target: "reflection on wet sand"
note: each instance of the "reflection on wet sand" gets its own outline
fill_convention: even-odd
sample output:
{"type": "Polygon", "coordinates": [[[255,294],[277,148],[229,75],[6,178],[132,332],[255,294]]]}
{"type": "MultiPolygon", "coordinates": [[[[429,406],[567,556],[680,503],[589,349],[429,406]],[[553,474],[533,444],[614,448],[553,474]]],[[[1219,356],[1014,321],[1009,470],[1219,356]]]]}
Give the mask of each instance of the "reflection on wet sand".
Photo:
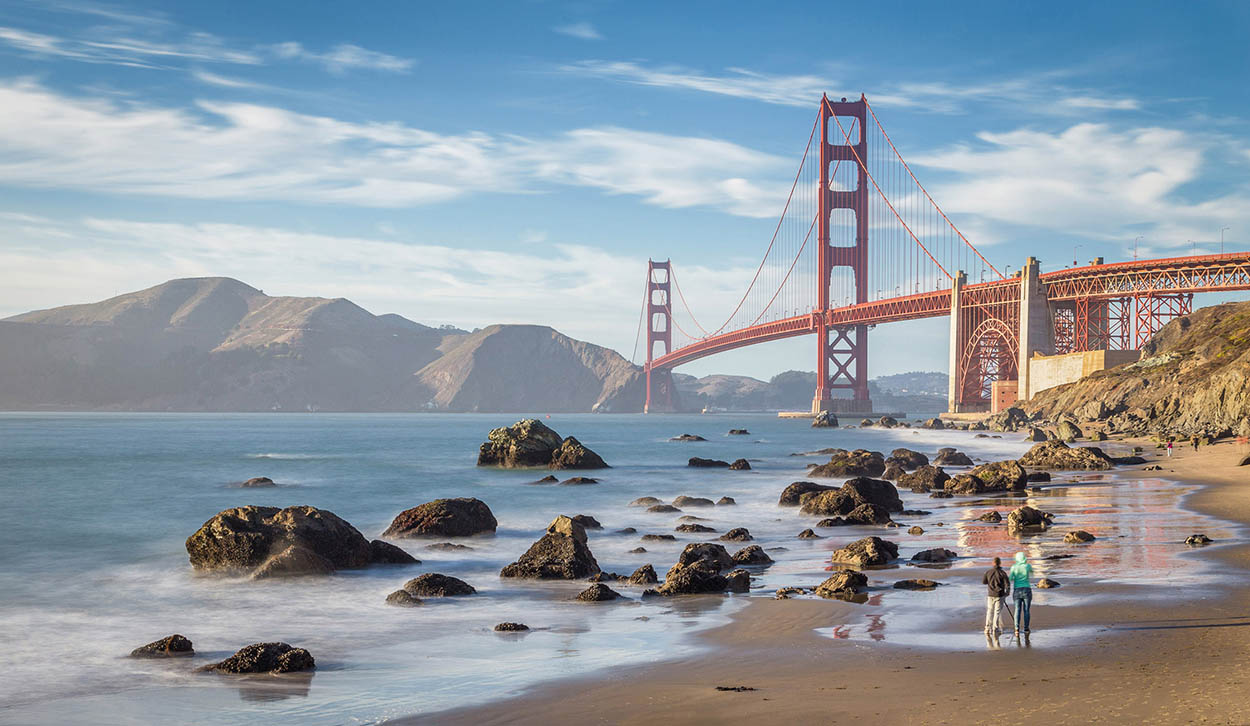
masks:
{"type": "Polygon", "coordinates": [[[279,675],[250,675],[230,676],[243,702],[271,702],[300,697],[308,697],[315,673],[296,673],[279,675]]]}

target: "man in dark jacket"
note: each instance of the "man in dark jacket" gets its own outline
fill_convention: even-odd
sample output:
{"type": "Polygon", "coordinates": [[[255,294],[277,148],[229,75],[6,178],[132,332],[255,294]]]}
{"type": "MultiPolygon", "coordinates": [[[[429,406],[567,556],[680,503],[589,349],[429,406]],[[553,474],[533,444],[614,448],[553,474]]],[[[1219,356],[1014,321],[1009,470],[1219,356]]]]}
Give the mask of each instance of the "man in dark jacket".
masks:
{"type": "Polygon", "coordinates": [[[997,634],[1001,633],[999,626],[1000,611],[1004,605],[1004,599],[1009,593],[1010,587],[1008,575],[1001,567],[1001,561],[999,557],[995,557],[993,561],[993,568],[987,571],[983,577],[983,582],[987,587],[987,600],[985,622],[985,630],[987,634],[997,634]]]}

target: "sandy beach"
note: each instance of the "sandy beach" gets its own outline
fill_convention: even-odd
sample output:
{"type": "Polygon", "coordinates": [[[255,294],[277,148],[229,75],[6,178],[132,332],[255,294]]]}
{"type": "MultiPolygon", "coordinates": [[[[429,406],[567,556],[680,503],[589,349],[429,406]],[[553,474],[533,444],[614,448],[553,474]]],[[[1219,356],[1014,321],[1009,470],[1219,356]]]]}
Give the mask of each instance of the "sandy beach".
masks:
{"type": "MultiPolygon", "coordinates": [[[[1005,637],[992,649],[980,638],[982,611],[970,609],[954,618],[935,618],[936,628],[951,644],[918,646],[829,638],[817,631],[843,625],[861,614],[864,606],[834,601],[753,599],[725,626],[701,634],[706,650],[692,657],[607,672],[539,687],[521,696],[481,706],[398,720],[399,724],[702,723],[851,723],[869,719],[874,723],[969,724],[1093,723],[1250,724],[1250,676],[1243,668],[1250,654],[1250,614],[1246,573],[1250,549],[1242,541],[1197,549],[1189,556],[1213,559],[1222,571],[1207,584],[1177,593],[1166,588],[1128,584],[1081,583],[1097,595],[1092,603],[1061,607],[1033,607],[1033,635],[1028,644],[1005,637]],[[717,686],[744,686],[753,690],[721,691],[717,686]],[[972,648],[969,632],[983,641],[972,648]]],[[[1172,459],[1157,459],[1164,469],[1151,475],[1200,486],[1184,503],[1188,508],[1242,525],[1250,523],[1250,469],[1235,466],[1245,452],[1225,441],[1196,452],[1178,447],[1172,459]]],[[[1153,442],[1142,441],[1148,458],[1154,458],[1153,442]]]]}

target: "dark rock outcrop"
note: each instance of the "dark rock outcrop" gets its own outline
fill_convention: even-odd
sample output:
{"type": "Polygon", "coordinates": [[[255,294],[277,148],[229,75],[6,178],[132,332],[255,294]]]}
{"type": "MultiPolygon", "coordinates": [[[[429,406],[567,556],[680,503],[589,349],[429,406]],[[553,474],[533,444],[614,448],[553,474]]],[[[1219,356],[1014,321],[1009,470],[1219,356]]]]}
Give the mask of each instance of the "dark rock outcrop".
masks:
{"type": "Polygon", "coordinates": [[[573,437],[562,439],[559,434],[536,419],[525,419],[509,427],[500,427],[489,432],[487,441],[480,446],[477,466],[497,466],[505,468],[534,467],[543,466],[555,469],[590,469],[607,468],[606,464],[599,455],[587,448],[573,437]]]}
{"type": "Polygon", "coordinates": [[[199,670],[236,674],[267,673],[278,674],[310,670],[315,668],[315,659],[306,649],[294,647],[284,642],[253,643],[241,649],[225,660],[204,666],[199,670]]]}
{"type": "Polygon", "coordinates": [[[881,453],[861,449],[834,454],[828,463],[815,466],[808,473],[809,477],[834,478],[859,476],[874,477],[879,476],[885,471],[885,461],[881,453]]]}
{"type": "Polygon", "coordinates": [[[424,605],[423,601],[403,589],[392,592],[386,597],[386,603],[393,606],[402,607],[414,607],[424,605]]]}
{"type": "Polygon", "coordinates": [[[733,562],[739,565],[755,566],[762,565],[768,565],[774,562],[759,545],[748,545],[732,555],[733,562]]]}
{"type": "Polygon", "coordinates": [[[437,573],[425,573],[406,582],[402,589],[411,595],[420,598],[463,596],[476,594],[476,589],[467,583],[457,578],[437,573]]]}
{"type": "Polygon", "coordinates": [[[887,564],[898,557],[898,549],[895,543],[874,536],[869,536],[848,544],[832,553],[831,561],[836,564],[848,564],[860,567],[880,566],[887,564]]]}
{"type": "Polygon", "coordinates": [[[736,500],[732,497],[727,496],[723,496],[715,502],[717,506],[723,506],[736,505],[736,500]]]}
{"type": "Polygon", "coordinates": [[[839,422],[837,416],[831,412],[826,411],[822,411],[815,416],[811,425],[812,427],[823,428],[835,428],[839,426],[839,422]]]}
{"type": "Polygon", "coordinates": [[[867,586],[867,577],[862,573],[847,568],[836,572],[816,587],[814,591],[818,596],[828,599],[845,599],[847,596],[862,592],[867,586]]]}
{"type": "Polygon", "coordinates": [[[289,545],[280,552],[271,556],[251,573],[251,579],[257,580],[278,577],[290,577],[334,574],[336,568],[330,560],[301,545],[289,545]]]}
{"type": "Polygon", "coordinates": [[[931,465],[925,465],[918,468],[913,472],[904,474],[896,481],[898,486],[910,489],[914,493],[927,493],[934,489],[942,489],[951,477],[940,467],[931,465]]]}
{"type": "Polygon", "coordinates": [[[586,529],[603,529],[602,524],[597,519],[590,515],[578,514],[569,518],[586,529]]]}
{"type": "Polygon", "coordinates": [[[276,485],[274,481],[268,477],[261,476],[263,477],[253,477],[242,482],[239,486],[245,488],[258,488],[275,487],[276,485]]]}
{"type": "Polygon", "coordinates": [[[982,514],[978,518],[979,521],[991,523],[1000,523],[1003,519],[1002,515],[996,510],[982,514]]]}
{"type": "Polygon", "coordinates": [[[614,591],[606,585],[601,583],[595,583],[577,595],[575,599],[584,602],[603,602],[615,600],[621,598],[620,594],[614,591]]]}
{"type": "Polygon", "coordinates": [[[627,580],[627,584],[632,585],[646,585],[658,583],[658,577],[656,572],[651,564],[647,564],[640,567],[631,574],[627,580]]]}
{"type": "Polygon", "coordinates": [[[676,541],[676,536],[669,534],[646,534],[641,537],[641,541],[676,541]]]}
{"type": "Polygon", "coordinates": [[[649,507],[663,502],[659,499],[652,496],[644,496],[631,501],[628,506],[635,507],[649,507]]]}
{"type": "Polygon", "coordinates": [[[704,442],[707,440],[703,437],[695,434],[683,433],[683,434],[670,438],[669,441],[676,442],[704,442]]]}
{"type": "Polygon", "coordinates": [[[741,569],[734,569],[725,576],[726,582],[726,588],[728,592],[737,593],[744,593],[749,592],[750,586],[750,574],[747,570],[741,569]]]}
{"type": "Polygon", "coordinates": [[[684,548],[678,559],[678,564],[687,565],[699,562],[704,562],[718,571],[724,570],[732,567],[734,563],[733,559],[722,545],[711,543],[691,543],[684,548]]]}
{"type": "MultiPolygon", "coordinates": [[[[823,491],[804,497],[801,512],[821,516],[848,515],[862,505],[869,504],[878,507],[887,514],[882,522],[889,520],[888,513],[903,511],[903,506],[896,489],[890,482],[862,477],[856,477],[845,482],[840,488],[823,491]]],[[[881,518],[874,515],[873,520],[881,518]]]]}
{"type": "Polygon", "coordinates": [[[439,537],[462,537],[497,531],[497,521],[490,509],[484,502],[475,498],[451,498],[434,500],[404,511],[395,517],[383,536],[399,538],[432,536],[439,537]]]}
{"type": "Polygon", "coordinates": [[[698,457],[691,457],[688,461],[688,466],[698,468],[726,468],[730,467],[730,463],[722,460],[709,459],[698,457]]]}
{"type": "Polygon", "coordinates": [[[1068,544],[1078,544],[1091,542],[1095,541],[1096,537],[1088,532],[1083,530],[1077,530],[1066,533],[1064,537],[1064,542],[1068,544]]]}
{"type": "Polygon", "coordinates": [[[821,536],[816,534],[811,528],[807,528],[800,532],[797,537],[801,539],[815,539],[822,538],[821,536]]]}
{"type": "Polygon", "coordinates": [[[668,504],[656,504],[647,508],[646,511],[650,513],[675,513],[683,511],[676,507],[668,504]]]}
{"type": "Polygon", "coordinates": [[[754,538],[746,528],[736,527],[723,534],[719,539],[723,541],[741,542],[750,541],[754,538]]]}
{"type": "Polygon", "coordinates": [[[749,430],[745,429],[730,429],[728,432],[729,435],[748,435],[750,434],[749,430]]]}
{"type": "Polygon", "coordinates": [[[1201,546],[1210,544],[1213,540],[1204,534],[1198,533],[1190,536],[1185,540],[1185,545],[1196,546],[1201,546]]]}
{"type": "Polygon", "coordinates": [[[956,552],[943,548],[934,548],[921,551],[912,556],[911,562],[936,563],[945,563],[957,558],[958,554],[956,552]]]}
{"type": "Polygon", "coordinates": [[[1043,577],[1037,582],[1036,586],[1040,589],[1052,589],[1060,587],[1061,585],[1058,581],[1048,578],[1043,577]]]}
{"type": "Polygon", "coordinates": [[[1033,469],[1054,470],[1109,470],[1115,465],[1114,461],[1097,447],[1070,447],[1062,441],[1047,441],[1035,445],[1018,460],[1020,464],[1033,469]]]}
{"type": "Polygon", "coordinates": [[[420,561],[401,548],[385,541],[375,539],[370,542],[370,562],[376,564],[420,564],[420,561]]]}
{"type": "Polygon", "coordinates": [[[690,594],[721,593],[728,588],[728,579],[720,574],[720,568],[709,560],[697,560],[690,562],[677,562],[666,574],[663,584],[657,590],[644,592],[644,596],[651,592],[663,596],[672,596],[690,594]]]}
{"type": "Polygon", "coordinates": [[[746,459],[740,458],[737,459],[729,465],[729,469],[739,471],[752,469],[749,463],[746,459]]]}
{"type": "Polygon", "coordinates": [[[894,583],[893,588],[898,589],[918,591],[928,591],[936,589],[941,583],[932,580],[924,579],[905,579],[894,583]]]}
{"type": "Polygon", "coordinates": [[[1030,420],[1028,415],[1021,407],[1011,407],[985,419],[983,423],[988,430],[996,432],[1012,432],[1021,430],[1027,426],[1030,420]]]}
{"type": "Polygon", "coordinates": [[[699,497],[695,497],[684,495],[680,495],[673,500],[672,505],[676,507],[711,507],[715,504],[711,499],[699,497]]]}
{"type": "Polygon", "coordinates": [[[947,428],[946,423],[939,418],[934,417],[934,418],[925,419],[921,424],[921,428],[935,430],[942,430],[947,428]]]}
{"type": "Polygon", "coordinates": [[[674,531],[684,533],[713,533],[717,531],[713,528],[695,523],[684,523],[677,526],[674,531]]]}
{"type": "Polygon", "coordinates": [[[587,544],[585,528],[567,516],[561,515],[550,524],[545,534],[528,549],[517,561],[506,566],[500,572],[500,577],[511,577],[549,579],[583,579],[601,570],[587,544]]]}
{"type": "Polygon", "coordinates": [[[807,481],[798,481],[788,485],[783,491],[778,501],[779,506],[796,506],[800,505],[802,496],[806,494],[830,490],[834,489],[834,487],[807,481]]]}
{"type": "Polygon", "coordinates": [[[194,654],[193,644],[190,640],[179,634],[174,634],[142,646],[131,651],[130,657],[141,658],[155,658],[179,656],[189,656],[194,654]]]}
{"type": "Polygon", "coordinates": [[[910,471],[929,464],[929,459],[925,454],[905,448],[895,448],[886,460],[887,464],[892,463],[896,463],[905,470],[910,471]]]}
{"type": "Polygon", "coordinates": [[[1008,531],[1018,532],[1039,531],[1050,526],[1053,521],[1053,515],[1029,506],[1022,506],[1012,511],[1007,517],[1008,531]]]}
{"type": "Polygon", "coordinates": [[[579,485],[585,485],[596,484],[598,483],[598,479],[582,476],[575,476],[559,482],[562,486],[579,485]]]}
{"type": "Polygon", "coordinates": [[[493,630],[497,632],[522,632],[530,630],[528,626],[522,623],[512,622],[502,622],[494,626],[493,630]]]}
{"type": "Polygon", "coordinates": [[[1014,460],[1007,460],[980,465],[972,469],[969,474],[980,479],[985,485],[984,491],[1011,491],[1024,489],[1028,480],[1028,475],[1020,463],[1014,460]]]}
{"type": "Polygon", "coordinates": [[[973,461],[965,454],[949,447],[945,447],[938,450],[937,455],[932,463],[937,466],[953,466],[957,467],[968,466],[973,466],[973,461]]]}
{"type": "Polygon", "coordinates": [[[186,548],[193,568],[206,571],[247,572],[263,568],[270,559],[278,559],[277,563],[266,568],[269,575],[319,574],[336,569],[350,569],[364,567],[370,563],[371,552],[369,542],[354,527],[331,512],[308,506],[297,506],[280,509],[273,507],[245,506],[222,511],[209,520],[186,540],[186,548]]]}
{"type": "Polygon", "coordinates": [[[898,463],[892,462],[888,462],[884,470],[880,476],[881,479],[889,481],[895,481],[904,476],[906,472],[898,463]]]}

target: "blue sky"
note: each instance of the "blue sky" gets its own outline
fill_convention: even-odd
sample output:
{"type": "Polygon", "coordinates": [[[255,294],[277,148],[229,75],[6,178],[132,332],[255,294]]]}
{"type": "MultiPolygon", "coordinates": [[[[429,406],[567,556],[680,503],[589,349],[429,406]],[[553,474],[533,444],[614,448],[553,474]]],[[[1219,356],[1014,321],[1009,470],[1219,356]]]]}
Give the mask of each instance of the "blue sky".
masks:
{"type": "MultiPolygon", "coordinates": [[[[692,306],[703,319],[725,316],[745,287],[767,243],[823,90],[834,96],[867,94],[902,152],[951,217],[995,264],[1016,266],[1031,253],[1049,270],[1068,264],[1075,244],[1081,257],[1128,258],[1137,237],[1142,256],[1217,250],[1222,227],[1229,247],[1246,248],[1250,230],[1249,4],[1241,3],[862,4],[790,3],[778,11],[725,3],[95,3],[70,1],[0,3],[0,315],[105,297],[182,276],[229,274],[274,294],[344,296],[375,312],[395,312],[430,324],[542,323],[631,355],[646,259],[672,257],[692,306]]],[[[878,327],[873,333],[873,374],[946,367],[944,320],[878,327]]],[[[757,375],[814,367],[812,340],[798,339],[705,359],[683,370],[757,375]]]]}

